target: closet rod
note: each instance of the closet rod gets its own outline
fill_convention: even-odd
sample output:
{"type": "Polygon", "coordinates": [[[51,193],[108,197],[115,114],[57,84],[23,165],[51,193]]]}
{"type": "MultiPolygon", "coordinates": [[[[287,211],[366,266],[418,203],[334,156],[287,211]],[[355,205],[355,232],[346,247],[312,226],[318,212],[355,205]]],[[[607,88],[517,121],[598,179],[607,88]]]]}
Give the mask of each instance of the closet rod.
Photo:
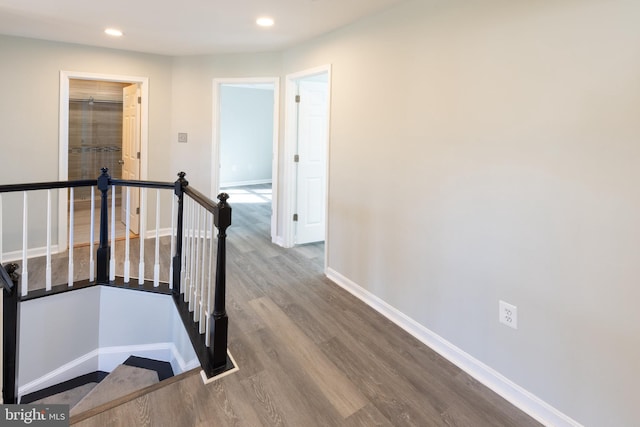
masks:
{"type": "Polygon", "coordinates": [[[98,100],[90,98],[88,99],[73,98],[69,98],[69,102],[79,102],[108,103],[123,104],[123,101],[98,100]]]}

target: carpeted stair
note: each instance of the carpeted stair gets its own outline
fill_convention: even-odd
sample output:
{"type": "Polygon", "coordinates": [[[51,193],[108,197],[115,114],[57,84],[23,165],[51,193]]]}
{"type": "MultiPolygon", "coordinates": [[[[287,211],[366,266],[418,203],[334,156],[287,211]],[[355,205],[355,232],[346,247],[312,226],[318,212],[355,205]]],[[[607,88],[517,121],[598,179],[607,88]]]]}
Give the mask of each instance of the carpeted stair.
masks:
{"type": "Polygon", "coordinates": [[[77,378],[23,397],[20,403],[47,404],[68,404],[70,409],[70,415],[73,416],[127,395],[157,383],[172,376],[173,372],[170,363],[135,356],[131,356],[125,362],[114,369],[111,373],[97,372],[77,378]]]}

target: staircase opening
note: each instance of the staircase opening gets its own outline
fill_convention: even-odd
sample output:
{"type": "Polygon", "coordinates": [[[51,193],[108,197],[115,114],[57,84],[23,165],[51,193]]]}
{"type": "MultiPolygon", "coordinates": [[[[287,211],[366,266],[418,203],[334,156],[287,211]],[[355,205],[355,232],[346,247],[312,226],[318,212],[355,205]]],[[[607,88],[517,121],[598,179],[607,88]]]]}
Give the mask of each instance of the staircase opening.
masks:
{"type": "Polygon", "coordinates": [[[126,385],[116,394],[109,383],[123,384],[119,376],[140,379],[133,388],[145,388],[197,367],[206,382],[238,369],[227,351],[228,320],[225,308],[226,282],[226,228],[231,225],[231,209],[223,192],[215,203],[189,185],[182,172],[176,182],[153,182],[112,179],[105,168],[97,179],[0,186],[0,280],[4,295],[3,326],[3,403],[34,402],[55,397],[73,403],[72,415],[103,404],[117,394],[132,392],[126,385]],[[70,189],[70,225],[75,219],[73,189],[86,188],[97,196],[99,208],[89,210],[89,223],[99,222],[98,237],[91,233],[87,248],[74,248],[73,226],[69,227],[69,250],[62,254],[51,251],[52,220],[51,191],[70,189]],[[148,230],[142,239],[117,239],[115,233],[115,202],[109,195],[121,191],[127,210],[132,187],[141,192],[141,230],[148,230]],[[3,255],[2,247],[19,244],[23,245],[12,260],[3,255]],[[43,256],[33,257],[33,240],[47,241],[43,256]],[[41,203],[45,206],[37,215],[29,214],[29,208],[41,203]],[[12,193],[22,193],[20,205],[6,195],[12,193]],[[23,234],[5,233],[7,229],[21,229],[23,234]],[[22,210],[22,217],[13,214],[22,210]]]}

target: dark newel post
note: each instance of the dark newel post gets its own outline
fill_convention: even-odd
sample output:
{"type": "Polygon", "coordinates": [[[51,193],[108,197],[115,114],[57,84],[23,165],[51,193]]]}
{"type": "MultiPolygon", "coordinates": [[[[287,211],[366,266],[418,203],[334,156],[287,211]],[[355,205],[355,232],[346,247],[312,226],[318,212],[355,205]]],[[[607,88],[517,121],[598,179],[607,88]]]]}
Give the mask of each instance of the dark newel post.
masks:
{"type": "Polygon", "coordinates": [[[214,309],[211,320],[210,339],[213,351],[213,362],[214,374],[219,372],[224,369],[227,363],[227,341],[228,319],[225,306],[226,290],[226,228],[231,225],[231,208],[227,203],[229,195],[225,193],[218,194],[219,203],[216,206],[214,216],[214,223],[218,231],[218,239],[216,269],[214,305],[214,309]]]}
{"type": "Polygon", "coordinates": [[[183,228],[183,217],[184,207],[183,203],[184,199],[184,188],[188,186],[188,182],[185,178],[186,175],[183,171],[178,174],[178,179],[175,183],[175,187],[174,192],[178,199],[178,203],[176,233],[176,240],[175,253],[173,259],[173,288],[172,292],[174,296],[179,296],[181,287],[182,252],[183,228]]]}
{"type": "Polygon", "coordinates": [[[110,179],[107,168],[101,168],[102,173],[97,180],[97,187],[101,192],[100,225],[100,240],[96,258],[97,262],[97,283],[109,283],[110,248],[108,244],[108,194],[110,179]]]}
{"type": "Polygon", "coordinates": [[[18,368],[18,347],[17,343],[19,331],[19,317],[18,290],[19,274],[17,273],[18,265],[13,263],[6,265],[5,269],[13,283],[13,287],[9,290],[5,289],[3,301],[3,383],[2,387],[3,399],[4,404],[17,404],[17,380],[16,380],[18,368]]]}

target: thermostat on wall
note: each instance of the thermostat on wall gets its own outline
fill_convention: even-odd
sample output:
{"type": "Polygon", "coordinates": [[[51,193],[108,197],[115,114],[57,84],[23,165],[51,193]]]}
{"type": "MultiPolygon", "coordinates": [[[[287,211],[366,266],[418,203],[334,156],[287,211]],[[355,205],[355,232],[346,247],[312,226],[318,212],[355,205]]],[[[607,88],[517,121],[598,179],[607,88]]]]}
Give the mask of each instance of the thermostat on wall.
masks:
{"type": "Polygon", "coordinates": [[[178,133],[178,142],[181,143],[187,143],[188,135],[187,133],[178,133]]]}

